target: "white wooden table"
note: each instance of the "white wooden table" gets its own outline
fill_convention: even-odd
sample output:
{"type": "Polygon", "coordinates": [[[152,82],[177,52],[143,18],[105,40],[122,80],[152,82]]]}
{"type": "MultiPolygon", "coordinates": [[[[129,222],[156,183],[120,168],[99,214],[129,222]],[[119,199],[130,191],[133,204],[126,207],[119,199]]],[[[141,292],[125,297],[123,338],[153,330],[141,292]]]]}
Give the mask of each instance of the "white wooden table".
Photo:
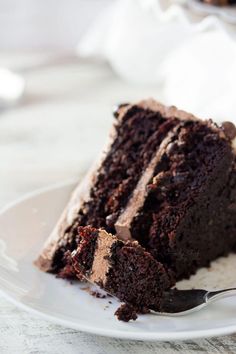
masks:
{"type": "MultiPolygon", "coordinates": [[[[13,109],[0,114],[0,207],[25,193],[50,184],[59,182],[72,178],[78,178],[86,169],[95,156],[102,145],[105,138],[111,122],[111,110],[114,103],[133,100],[151,96],[161,99],[160,88],[150,87],[135,87],[122,82],[113,76],[112,72],[104,65],[79,62],[70,65],[66,64],[53,67],[29,71],[26,76],[27,82],[27,90],[23,102],[13,109]],[[81,119],[84,127],[81,132],[81,119]]],[[[130,353],[236,353],[236,335],[226,337],[171,343],[167,342],[155,343],[127,341],[118,340],[90,335],[70,329],[57,326],[37,318],[17,308],[0,296],[0,354],[44,353],[42,354],[73,353],[113,354],[130,353]]],[[[0,53],[0,65],[9,65],[14,68],[30,65],[42,57],[40,53],[0,53]]]]}

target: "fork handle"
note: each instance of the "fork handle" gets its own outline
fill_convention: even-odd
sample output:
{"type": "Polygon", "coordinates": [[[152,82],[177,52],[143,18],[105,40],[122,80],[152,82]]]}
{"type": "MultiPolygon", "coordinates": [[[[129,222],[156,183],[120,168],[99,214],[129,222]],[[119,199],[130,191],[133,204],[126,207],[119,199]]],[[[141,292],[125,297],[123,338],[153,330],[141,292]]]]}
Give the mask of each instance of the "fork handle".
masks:
{"type": "Polygon", "coordinates": [[[231,288],[227,289],[216,291],[207,292],[207,293],[205,297],[205,302],[208,303],[214,302],[220,299],[227,298],[227,297],[236,296],[236,288],[231,288]]]}

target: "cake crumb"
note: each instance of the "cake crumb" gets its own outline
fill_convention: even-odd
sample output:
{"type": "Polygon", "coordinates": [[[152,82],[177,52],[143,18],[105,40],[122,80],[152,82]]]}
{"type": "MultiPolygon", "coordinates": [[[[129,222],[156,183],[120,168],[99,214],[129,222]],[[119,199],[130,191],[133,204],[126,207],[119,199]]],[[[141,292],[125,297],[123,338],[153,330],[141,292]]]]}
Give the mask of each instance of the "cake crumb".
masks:
{"type": "Polygon", "coordinates": [[[126,322],[128,322],[131,320],[136,320],[137,318],[137,314],[136,310],[132,305],[128,304],[123,304],[116,310],[115,315],[116,317],[117,315],[118,320],[126,322]]]}
{"type": "Polygon", "coordinates": [[[91,289],[89,293],[91,293],[89,294],[97,298],[104,299],[107,297],[106,294],[101,294],[101,293],[97,291],[93,291],[91,289]]]}

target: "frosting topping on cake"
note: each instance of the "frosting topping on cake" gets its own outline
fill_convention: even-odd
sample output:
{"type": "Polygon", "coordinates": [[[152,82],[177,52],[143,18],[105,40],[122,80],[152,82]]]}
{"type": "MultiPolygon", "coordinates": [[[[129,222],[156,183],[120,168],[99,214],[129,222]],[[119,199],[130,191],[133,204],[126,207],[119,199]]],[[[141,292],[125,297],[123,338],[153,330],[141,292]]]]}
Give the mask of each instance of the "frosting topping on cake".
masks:
{"type": "Polygon", "coordinates": [[[104,230],[99,230],[99,232],[97,240],[96,249],[94,254],[94,258],[90,275],[89,274],[88,280],[92,282],[104,284],[106,280],[106,275],[110,267],[109,262],[110,249],[114,242],[116,242],[114,238],[111,234],[109,234],[104,230]]]}

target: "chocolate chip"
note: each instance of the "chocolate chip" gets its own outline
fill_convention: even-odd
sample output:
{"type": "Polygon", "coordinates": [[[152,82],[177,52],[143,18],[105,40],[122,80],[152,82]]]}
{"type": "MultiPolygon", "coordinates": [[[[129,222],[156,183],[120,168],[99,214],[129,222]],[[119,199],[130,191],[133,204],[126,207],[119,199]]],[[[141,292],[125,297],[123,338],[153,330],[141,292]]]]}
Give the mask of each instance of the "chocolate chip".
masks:
{"type": "Polygon", "coordinates": [[[222,123],[221,127],[225,134],[228,139],[233,140],[236,136],[236,129],[235,125],[232,122],[226,121],[222,123]]]}

